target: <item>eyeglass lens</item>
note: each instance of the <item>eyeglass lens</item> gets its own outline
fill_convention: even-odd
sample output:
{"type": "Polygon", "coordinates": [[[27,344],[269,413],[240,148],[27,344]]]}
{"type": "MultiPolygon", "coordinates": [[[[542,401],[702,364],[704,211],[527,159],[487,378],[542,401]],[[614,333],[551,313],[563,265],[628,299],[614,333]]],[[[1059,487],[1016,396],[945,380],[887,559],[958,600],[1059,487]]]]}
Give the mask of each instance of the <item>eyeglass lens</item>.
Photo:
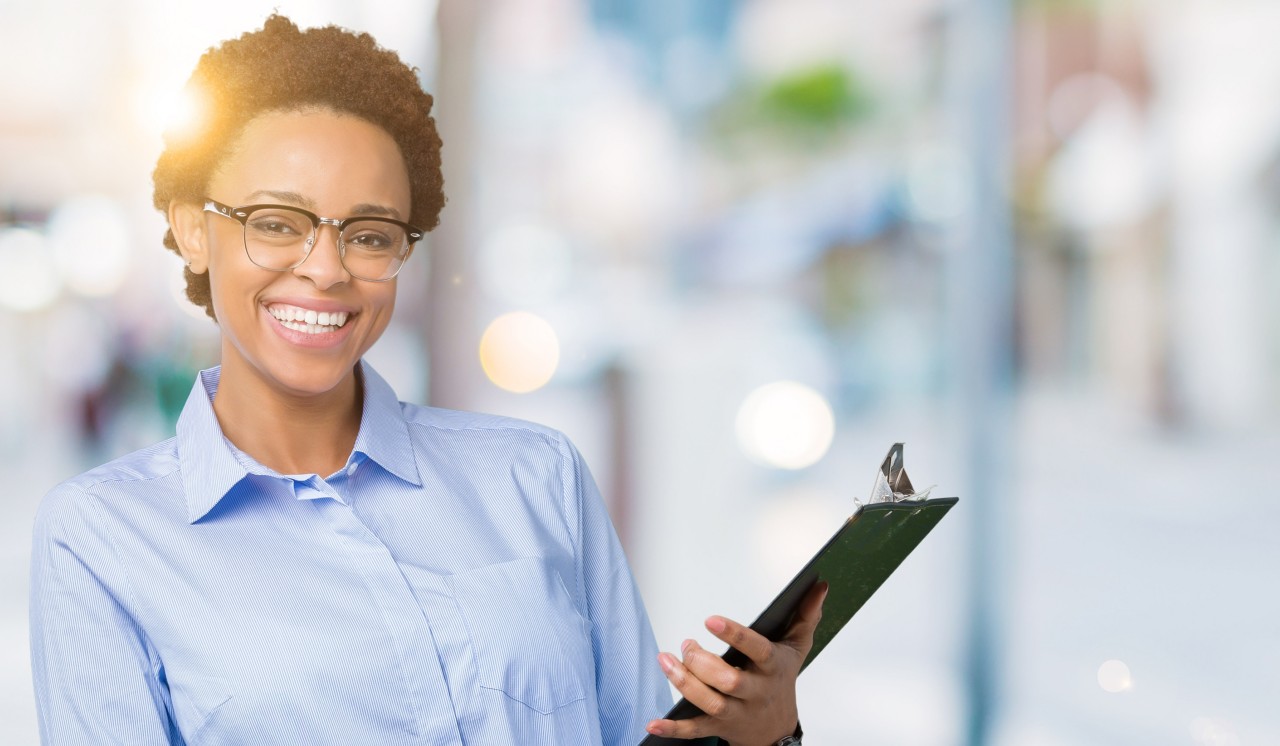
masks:
{"type": "MultiPolygon", "coordinates": [[[[273,207],[253,210],[244,221],[245,246],[251,260],[259,266],[274,270],[286,270],[297,266],[305,260],[316,238],[316,227],[308,215],[288,208],[273,207]]],[[[365,280],[383,280],[394,276],[403,262],[410,246],[406,230],[396,223],[374,218],[354,220],[345,225],[340,236],[342,263],[351,275],[365,280]]]]}

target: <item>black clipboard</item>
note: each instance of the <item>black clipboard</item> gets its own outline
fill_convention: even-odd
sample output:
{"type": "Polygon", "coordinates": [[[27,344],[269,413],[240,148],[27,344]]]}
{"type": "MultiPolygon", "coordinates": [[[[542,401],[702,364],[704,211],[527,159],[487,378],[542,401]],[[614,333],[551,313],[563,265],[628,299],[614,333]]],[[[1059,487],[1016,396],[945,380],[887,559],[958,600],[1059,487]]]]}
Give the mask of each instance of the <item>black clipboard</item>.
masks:
{"type": "MultiPolygon", "coordinates": [[[[902,443],[897,443],[890,450],[878,473],[871,503],[861,504],[749,627],[775,642],[784,635],[800,602],[811,587],[819,581],[828,581],[829,588],[821,619],[815,632],[813,646],[801,668],[806,668],[957,502],[958,497],[918,499],[903,466],[902,443]]],[[[712,746],[720,741],[715,737],[687,740],[648,735],[639,746],[712,746]]],[[[682,698],[664,717],[673,720],[687,719],[704,714],[697,706],[682,698]]],[[[747,656],[730,647],[722,657],[732,665],[741,667],[748,662],[747,656]]]]}

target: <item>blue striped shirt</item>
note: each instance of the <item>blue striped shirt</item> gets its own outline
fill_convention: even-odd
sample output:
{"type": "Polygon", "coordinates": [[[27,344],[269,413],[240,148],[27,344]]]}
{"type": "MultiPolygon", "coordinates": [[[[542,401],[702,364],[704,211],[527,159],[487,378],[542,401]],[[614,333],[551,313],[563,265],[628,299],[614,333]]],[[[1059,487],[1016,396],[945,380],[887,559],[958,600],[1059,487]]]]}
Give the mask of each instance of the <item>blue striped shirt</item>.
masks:
{"type": "Polygon", "coordinates": [[[648,619],[597,488],[573,444],[555,430],[512,419],[403,404],[369,365],[361,363],[365,397],[358,439],[345,468],[331,475],[283,475],[261,465],[226,441],[212,410],[220,369],[202,371],[178,421],[175,437],[69,480],[46,495],[35,523],[31,591],[32,663],[42,739],[50,744],[486,744],[637,744],[647,723],[672,704],[648,619]]]}

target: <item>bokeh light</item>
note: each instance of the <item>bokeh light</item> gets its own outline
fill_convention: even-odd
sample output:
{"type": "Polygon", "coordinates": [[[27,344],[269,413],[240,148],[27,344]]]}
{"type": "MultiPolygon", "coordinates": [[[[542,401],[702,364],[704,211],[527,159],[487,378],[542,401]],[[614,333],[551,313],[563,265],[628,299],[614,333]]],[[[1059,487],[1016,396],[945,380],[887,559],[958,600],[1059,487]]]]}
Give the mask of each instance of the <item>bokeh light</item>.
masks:
{"type": "Polygon", "coordinates": [[[144,131],[157,135],[168,133],[181,134],[193,128],[203,113],[204,108],[201,99],[189,88],[174,85],[172,80],[157,81],[154,86],[139,89],[135,97],[135,115],[144,131]]]}
{"type": "Polygon", "coordinates": [[[48,242],[42,233],[28,228],[11,227],[0,229],[0,267],[4,268],[0,275],[0,305],[16,311],[27,312],[39,310],[51,304],[58,296],[61,286],[56,267],[49,250],[48,242]]]}
{"type": "Polygon", "coordinates": [[[1133,686],[1133,680],[1128,665],[1119,660],[1112,659],[1101,663],[1097,673],[1097,680],[1102,689],[1113,694],[1131,690],[1133,686]]]}
{"type": "Polygon", "coordinates": [[[479,348],[480,359],[484,372],[491,382],[502,389],[516,393],[527,393],[543,387],[555,373],[559,362],[560,344],[554,329],[545,319],[525,310],[505,314],[493,320],[482,335],[479,348]]]}
{"type": "Polygon", "coordinates": [[[571,122],[563,137],[566,147],[554,189],[566,200],[573,226],[587,236],[617,246],[638,242],[644,246],[653,230],[677,205],[670,184],[676,182],[682,166],[676,132],[667,114],[651,102],[640,97],[618,92],[612,96],[596,101],[571,122]]]}
{"type": "Polygon", "coordinates": [[[53,211],[47,225],[48,239],[57,270],[68,288],[83,295],[94,297],[110,295],[118,289],[129,274],[131,241],[127,218],[117,204],[108,198],[99,196],[82,196],[64,202],[53,211]]]}
{"type": "Polygon", "coordinates": [[[816,390],[797,382],[783,380],[764,385],[751,392],[742,403],[736,419],[736,430],[739,443],[744,453],[757,462],[782,469],[803,469],[819,461],[830,447],[834,434],[834,415],[830,405],[816,390]]]}

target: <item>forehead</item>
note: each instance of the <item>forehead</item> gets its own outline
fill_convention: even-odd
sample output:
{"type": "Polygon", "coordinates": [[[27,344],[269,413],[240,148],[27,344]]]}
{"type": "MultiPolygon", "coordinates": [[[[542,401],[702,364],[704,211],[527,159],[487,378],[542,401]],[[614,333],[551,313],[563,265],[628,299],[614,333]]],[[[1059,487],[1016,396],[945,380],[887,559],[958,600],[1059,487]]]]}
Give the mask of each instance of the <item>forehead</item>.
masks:
{"type": "Polygon", "coordinates": [[[265,113],[247,123],[214,172],[210,181],[210,197],[235,204],[257,191],[291,192],[304,195],[322,209],[345,209],[349,203],[384,203],[407,215],[409,207],[409,177],[403,156],[395,141],[384,129],[361,118],[324,109],[265,113]]]}

